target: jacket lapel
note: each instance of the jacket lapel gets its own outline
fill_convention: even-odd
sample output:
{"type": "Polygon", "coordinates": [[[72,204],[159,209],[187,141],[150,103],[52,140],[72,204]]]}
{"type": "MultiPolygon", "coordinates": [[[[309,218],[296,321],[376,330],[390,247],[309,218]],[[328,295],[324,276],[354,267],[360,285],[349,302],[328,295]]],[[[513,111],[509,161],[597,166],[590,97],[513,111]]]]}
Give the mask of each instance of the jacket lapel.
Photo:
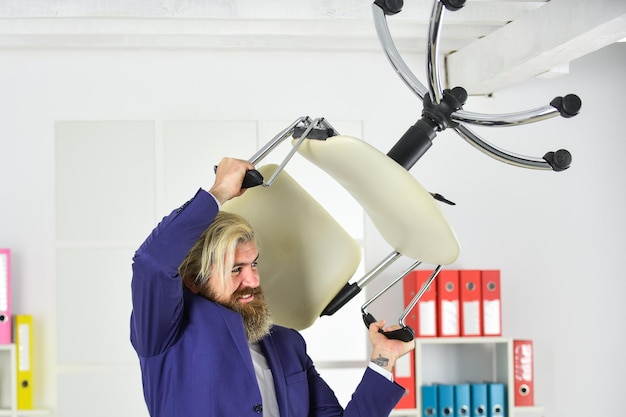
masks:
{"type": "Polygon", "coordinates": [[[232,337],[236,347],[250,376],[256,379],[254,368],[252,361],[250,350],[244,328],[242,319],[240,314],[231,310],[222,307],[220,310],[232,337]]]}
{"type": "Polygon", "coordinates": [[[275,390],[280,414],[281,417],[289,417],[288,410],[286,393],[287,393],[283,366],[275,344],[270,334],[261,340],[261,346],[262,346],[273,376],[275,390]]]}

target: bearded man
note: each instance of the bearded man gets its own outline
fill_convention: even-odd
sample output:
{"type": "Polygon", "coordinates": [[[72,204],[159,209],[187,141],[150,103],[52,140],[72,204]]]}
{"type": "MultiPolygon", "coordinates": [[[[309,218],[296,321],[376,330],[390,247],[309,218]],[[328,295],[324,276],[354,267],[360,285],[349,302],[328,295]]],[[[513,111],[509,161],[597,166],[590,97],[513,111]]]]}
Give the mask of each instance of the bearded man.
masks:
{"type": "Polygon", "coordinates": [[[264,299],[257,267],[260,257],[254,231],[242,217],[218,210],[224,202],[246,192],[241,187],[245,172],[254,168],[249,162],[225,157],[218,166],[215,181],[208,192],[200,188],[193,199],[161,220],[133,257],[131,340],[140,360],[145,400],[151,417],[240,417],[251,416],[276,417],[387,416],[404,393],[404,389],[393,381],[391,372],[396,360],[414,347],[414,343],[388,339],[378,331],[384,327],[383,321],[371,324],[369,332],[373,358],[344,411],[332,390],[317,372],[311,359],[307,354],[304,340],[297,331],[273,324],[264,299]]]}

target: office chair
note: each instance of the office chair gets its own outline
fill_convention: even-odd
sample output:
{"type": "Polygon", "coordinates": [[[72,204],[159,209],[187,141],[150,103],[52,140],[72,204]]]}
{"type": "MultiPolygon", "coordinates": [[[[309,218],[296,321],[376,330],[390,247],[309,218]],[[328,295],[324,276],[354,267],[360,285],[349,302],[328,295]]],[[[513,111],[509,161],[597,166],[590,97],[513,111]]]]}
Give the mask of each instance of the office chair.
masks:
{"type": "Polygon", "coordinates": [[[444,10],[457,11],[465,5],[465,0],[434,0],[429,27],[427,55],[428,89],[419,81],[403,61],[394,44],[385,17],[399,13],[404,3],[400,0],[375,0],[372,6],[375,27],[384,52],[398,75],[423,103],[421,118],[400,138],[386,155],[359,139],[341,135],[323,118],[312,120],[307,116],[297,119],[249,159],[255,165],[290,136],[293,147],[280,165],[266,165],[246,175],[243,187],[255,187],[239,198],[226,203],[223,209],[244,215],[258,232],[264,262],[259,266],[270,308],[277,323],[298,329],[309,327],[320,315],[332,315],[348,302],[383,271],[402,256],[415,260],[413,264],[362,305],[361,312],[367,327],[376,320],[366,308],[423,262],[436,265],[429,279],[416,294],[398,320],[400,329],[384,333],[387,337],[408,341],[414,338],[414,330],[405,324],[405,319],[442,268],[458,259],[460,244],[439,206],[440,202],[452,204],[439,194],[427,192],[408,171],[431,146],[437,133],[449,128],[482,152],[502,162],[524,168],[563,171],[571,165],[571,154],[565,149],[548,152],[541,158],[518,155],[492,145],[468,128],[466,124],[486,126],[514,126],[541,121],[560,115],[566,118],[575,116],[580,110],[581,100],[573,94],[554,98],[549,105],[515,113],[489,115],[462,110],[468,95],[462,87],[442,89],[438,48],[444,10]],[[284,167],[297,152],[340,183],[359,203],[392,249],[391,253],[356,282],[349,283],[359,264],[361,255],[359,246],[310,195],[287,174],[284,167]]]}
{"type": "MultiPolygon", "coordinates": [[[[243,195],[224,204],[223,209],[244,216],[257,231],[262,259],[259,268],[270,309],[276,323],[299,329],[308,327],[321,315],[332,315],[382,272],[403,255],[416,261],[411,267],[395,278],[388,288],[399,281],[422,262],[438,265],[432,279],[442,266],[456,261],[460,251],[460,246],[437,201],[406,169],[377,149],[357,138],[341,135],[324,119],[301,117],[280,133],[250,159],[254,166],[290,136],[293,147],[282,163],[262,166],[248,175],[243,185],[251,188],[243,195]],[[358,268],[361,258],[360,246],[343,229],[287,172],[285,167],[296,152],[327,173],[345,188],[363,208],[383,237],[394,250],[387,257],[355,283],[348,283],[358,268]]],[[[385,335],[409,341],[413,339],[413,331],[403,322],[409,310],[399,319],[400,329],[385,335]]],[[[367,306],[381,295],[382,291],[361,307],[363,318],[368,325],[376,320],[366,310],[367,306]]]]}

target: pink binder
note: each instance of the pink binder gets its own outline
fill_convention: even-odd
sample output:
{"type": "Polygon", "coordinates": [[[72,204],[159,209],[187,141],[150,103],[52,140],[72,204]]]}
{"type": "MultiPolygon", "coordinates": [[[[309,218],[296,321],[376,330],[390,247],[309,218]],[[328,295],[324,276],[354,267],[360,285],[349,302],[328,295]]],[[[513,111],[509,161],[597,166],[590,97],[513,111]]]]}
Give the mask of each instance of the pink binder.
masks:
{"type": "Polygon", "coordinates": [[[12,340],[11,315],[11,264],[10,249],[6,249],[0,248],[0,344],[10,344],[12,340]]]}

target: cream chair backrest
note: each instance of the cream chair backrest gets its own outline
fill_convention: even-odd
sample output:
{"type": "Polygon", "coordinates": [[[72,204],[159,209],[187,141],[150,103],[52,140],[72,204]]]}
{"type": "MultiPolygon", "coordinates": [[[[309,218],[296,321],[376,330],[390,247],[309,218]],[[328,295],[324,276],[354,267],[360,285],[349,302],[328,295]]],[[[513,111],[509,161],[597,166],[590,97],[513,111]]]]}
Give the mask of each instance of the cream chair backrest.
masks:
{"type": "MultiPolygon", "coordinates": [[[[301,330],[312,325],[326,306],[356,272],[361,260],[361,249],[358,244],[319,203],[310,196],[284,169],[278,175],[271,186],[250,188],[243,196],[230,200],[222,206],[223,210],[239,214],[248,220],[256,231],[260,249],[259,268],[262,284],[274,320],[277,324],[301,330]]],[[[277,165],[268,165],[256,168],[266,179],[275,172],[277,165]]]]}

